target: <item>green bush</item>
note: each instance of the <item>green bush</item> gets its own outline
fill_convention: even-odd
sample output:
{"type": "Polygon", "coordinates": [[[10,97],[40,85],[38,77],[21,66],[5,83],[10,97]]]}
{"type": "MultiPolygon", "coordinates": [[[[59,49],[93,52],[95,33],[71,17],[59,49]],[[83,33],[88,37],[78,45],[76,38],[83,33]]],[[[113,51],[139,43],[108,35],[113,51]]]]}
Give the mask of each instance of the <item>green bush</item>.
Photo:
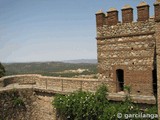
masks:
{"type": "Polygon", "coordinates": [[[23,100],[19,97],[14,97],[13,102],[14,107],[23,106],[24,106],[24,104],[23,100]]]}
{"type": "MultiPolygon", "coordinates": [[[[99,87],[99,88],[95,93],[80,91],[74,92],[68,95],[56,95],[56,96],[52,103],[54,106],[56,108],[58,117],[59,117],[64,120],[118,120],[117,115],[119,113],[123,114],[121,115],[128,114],[137,114],[141,112],[146,113],[153,114],[157,114],[157,108],[153,107],[150,108],[143,111],[142,112],[138,106],[134,104],[128,99],[124,102],[120,102],[116,103],[110,102],[106,99],[107,97],[107,87],[104,85],[103,85],[99,87]]],[[[124,116],[122,116],[122,120],[124,119],[125,120],[124,116]]]]}
{"type": "Polygon", "coordinates": [[[98,120],[98,117],[102,114],[103,110],[104,107],[107,102],[106,97],[106,92],[107,90],[105,86],[103,86],[99,88],[95,94],[94,94],[90,92],[78,91],[71,94],[65,96],[59,95],[56,96],[53,102],[53,104],[55,107],[59,116],[64,119],[77,120],[98,120]]]}

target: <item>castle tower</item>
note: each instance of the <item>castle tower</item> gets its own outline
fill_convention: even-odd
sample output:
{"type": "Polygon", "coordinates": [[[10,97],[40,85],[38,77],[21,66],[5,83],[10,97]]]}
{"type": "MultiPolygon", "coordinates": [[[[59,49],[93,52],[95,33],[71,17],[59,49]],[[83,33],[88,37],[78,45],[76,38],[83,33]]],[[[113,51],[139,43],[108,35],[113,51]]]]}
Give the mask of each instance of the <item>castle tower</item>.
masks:
{"type": "Polygon", "coordinates": [[[99,74],[98,76],[98,80],[107,82],[109,94],[113,94],[110,98],[112,100],[123,99],[117,98],[113,95],[118,95],[122,93],[125,93],[124,86],[131,86],[130,94],[134,102],[139,103],[156,104],[156,99],[157,97],[158,108],[158,112],[160,116],[160,0],[157,0],[154,4],[155,15],[154,20],[148,19],[150,18],[149,13],[149,5],[145,2],[141,2],[137,7],[137,15],[138,17],[137,22],[133,22],[133,8],[129,5],[125,5],[122,9],[122,24],[118,20],[118,11],[114,8],[109,9],[106,15],[101,11],[96,13],[97,27],[97,48],[98,70],[99,74]],[[128,23],[130,24],[123,24],[128,23]]]}
{"type": "Polygon", "coordinates": [[[122,22],[124,23],[128,23],[133,21],[133,8],[129,5],[125,5],[122,9],[122,22]]]}
{"type": "MultiPolygon", "coordinates": [[[[160,27],[158,26],[156,31],[157,22],[153,20],[149,20],[149,6],[146,2],[141,2],[137,7],[138,21],[133,23],[133,8],[129,5],[125,5],[122,9],[122,24],[118,19],[118,11],[114,8],[109,9],[105,15],[102,11],[96,13],[97,35],[96,40],[97,38],[97,45],[98,73],[99,71],[98,79],[101,81],[106,81],[108,86],[109,93],[119,94],[120,93],[125,92],[124,86],[131,86],[131,90],[130,94],[135,96],[134,101],[140,103],[156,104],[156,100],[155,96],[157,93],[157,78],[155,66],[152,66],[156,63],[155,58],[155,49],[157,44],[156,40],[160,39],[155,37],[158,35],[158,37],[160,33],[157,32],[160,27]],[[142,97],[147,96],[147,100],[142,97]],[[143,99],[138,99],[141,97],[143,99]],[[128,23],[130,24],[123,24],[128,23]]],[[[159,18],[159,5],[156,1],[155,5],[156,13],[156,17],[155,19],[159,18]]]]}
{"type": "Polygon", "coordinates": [[[138,17],[137,21],[145,21],[149,19],[149,5],[145,2],[141,2],[137,7],[137,13],[138,17]]]}

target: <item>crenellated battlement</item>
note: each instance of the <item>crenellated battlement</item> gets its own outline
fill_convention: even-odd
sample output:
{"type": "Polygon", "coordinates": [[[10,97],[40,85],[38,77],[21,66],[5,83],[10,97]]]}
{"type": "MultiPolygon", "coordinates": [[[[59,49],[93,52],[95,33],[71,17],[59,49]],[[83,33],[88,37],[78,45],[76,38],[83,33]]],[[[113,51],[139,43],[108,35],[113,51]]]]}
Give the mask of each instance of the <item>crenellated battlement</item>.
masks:
{"type": "MultiPolygon", "coordinates": [[[[133,22],[133,9],[130,5],[126,5],[121,9],[122,13],[122,22],[119,21],[118,18],[118,11],[114,8],[110,8],[105,15],[105,13],[101,10],[96,13],[96,23],[97,27],[103,27],[101,26],[106,25],[110,26],[115,25],[119,23],[131,23],[133,22]]],[[[149,13],[149,8],[150,6],[145,2],[141,2],[137,7],[137,22],[149,21],[150,18],[149,13]]],[[[160,21],[160,2],[156,1],[154,4],[154,21],[156,22],[160,21]]]]}

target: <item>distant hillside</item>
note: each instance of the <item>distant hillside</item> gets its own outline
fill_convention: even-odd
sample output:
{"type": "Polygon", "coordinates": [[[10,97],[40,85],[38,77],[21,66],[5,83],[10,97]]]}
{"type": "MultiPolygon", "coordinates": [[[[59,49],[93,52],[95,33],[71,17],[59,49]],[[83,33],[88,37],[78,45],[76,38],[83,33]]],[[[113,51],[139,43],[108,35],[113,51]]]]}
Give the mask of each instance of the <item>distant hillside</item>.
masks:
{"type": "Polygon", "coordinates": [[[79,59],[77,60],[68,60],[62,61],[65,63],[86,63],[97,64],[97,59],[79,59]]]}
{"type": "Polygon", "coordinates": [[[4,66],[6,70],[6,75],[24,74],[38,74],[50,76],[57,76],[72,77],[76,75],[85,75],[96,74],[97,72],[97,64],[89,63],[72,63],[56,62],[33,62],[29,63],[3,63],[4,66]],[[63,71],[72,70],[77,70],[80,69],[86,69],[83,72],[79,73],[67,73],[63,71]]]}

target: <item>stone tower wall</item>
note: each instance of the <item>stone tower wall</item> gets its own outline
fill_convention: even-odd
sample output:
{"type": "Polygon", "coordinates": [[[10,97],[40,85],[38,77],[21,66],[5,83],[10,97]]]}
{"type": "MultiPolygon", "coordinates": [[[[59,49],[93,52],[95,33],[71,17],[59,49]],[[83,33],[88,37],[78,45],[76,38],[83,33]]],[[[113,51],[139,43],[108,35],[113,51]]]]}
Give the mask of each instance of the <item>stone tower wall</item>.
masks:
{"type": "Polygon", "coordinates": [[[123,69],[124,71],[125,77],[124,75],[125,84],[128,85],[132,86],[132,93],[135,94],[140,94],[151,95],[153,94],[152,77],[152,71],[154,68],[153,64],[154,62],[155,41],[154,32],[154,22],[148,21],[147,22],[137,23],[128,23],[124,25],[122,24],[118,24],[115,26],[110,26],[104,25],[103,28],[98,29],[99,32],[97,34],[98,38],[97,42],[98,46],[98,67],[100,75],[99,79],[103,79],[112,81],[115,83],[111,92],[116,92],[116,72],[114,72],[118,69],[123,69]],[[144,86],[145,83],[145,88],[144,86]]]}
{"type": "MultiPolygon", "coordinates": [[[[124,90],[124,86],[131,86],[131,94],[137,95],[152,96],[158,94],[158,105],[160,106],[160,55],[159,57],[160,49],[160,22],[159,24],[160,18],[160,2],[157,1],[154,5],[155,9],[155,14],[154,18],[149,18],[149,5],[144,2],[140,3],[137,7],[137,22],[133,22],[133,9],[128,4],[122,8],[122,22],[119,22],[118,17],[118,11],[113,8],[109,9],[106,15],[101,11],[96,13],[97,31],[97,43],[98,61],[99,81],[108,81],[109,88],[109,92],[114,93],[120,92],[124,90]],[[123,89],[119,88],[122,87],[121,81],[117,80],[122,78],[118,78],[119,70],[121,71],[121,76],[123,76],[123,89]],[[112,18],[113,22],[110,22],[112,18]],[[100,17],[97,16],[102,16],[100,17]],[[123,75],[122,74],[123,71],[123,75]]],[[[159,108],[159,114],[160,112],[160,107],[159,108]]]]}
{"type": "MultiPolygon", "coordinates": [[[[155,29],[157,25],[156,21],[157,17],[154,19],[149,18],[149,6],[144,1],[137,6],[137,15],[138,17],[137,22],[133,22],[133,9],[129,6],[125,6],[122,10],[122,22],[116,22],[118,10],[111,8],[105,17],[103,12],[99,12],[96,14],[97,26],[97,44],[98,60],[99,80],[109,81],[110,86],[109,89],[110,92],[119,92],[117,80],[117,75],[116,70],[121,69],[124,73],[124,85],[131,86],[131,94],[136,94],[140,95],[153,96],[154,94],[154,88],[155,84],[153,80],[153,72],[156,68],[156,33],[155,29]],[[109,22],[110,19],[113,19],[114,22],[110,23],[109,22]],[[103,19],[103,23],[101,19],[97,16],[101,16],[103,19]],[[100,23],[99,21],[104,24],[99,25],[100,23]],[[124,14],[127,13],[128,15],[124,14]]],[[[156,15],[160,15],[157,13],[159,9],[155,9],[156,15]]]]}
{"type": "Polygon", "coordinates": [[[160,23],[157,23],[156,30],[157,35],[156,36],[156,41],[157,39],[156,44],[157,48],[156,46],[157,54],[157,78],[158,82],[157,80],[158,94],[157,100],[158,102],[158,112],[160,116],[160,23]]]}

